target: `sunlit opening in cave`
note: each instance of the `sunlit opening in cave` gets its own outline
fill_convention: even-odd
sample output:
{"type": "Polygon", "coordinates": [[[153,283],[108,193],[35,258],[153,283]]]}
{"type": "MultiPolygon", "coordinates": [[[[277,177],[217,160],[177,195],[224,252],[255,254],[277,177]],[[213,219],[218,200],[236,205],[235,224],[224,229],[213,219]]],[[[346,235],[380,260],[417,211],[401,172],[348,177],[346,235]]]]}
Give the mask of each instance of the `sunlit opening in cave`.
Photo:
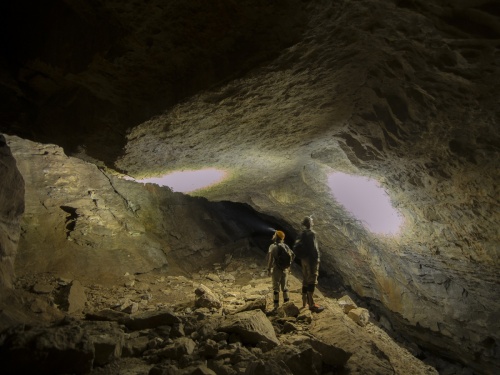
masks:
{"type": "Polygon", "coordinates": [[[335,199],[348,211],[357,219],[363,223],[371,232],[386,235],[395,235],[399,233],[404,219],[392,205],[389,197],[385,191],[376,180],[371,179],[364,177],[351,175],[339,172],[329,174],[328,180],[328,184],[335,199]]]}
{"type": "Polygon", "coordinates": [[[135,181],[143,183],[153,183],[162,186],[169,186],[173,191],[178,192],[187,193],[211,186],[222,181],[227,176],[225,171],[213,168],[205,168],[207,169],[194,170],[178,171],[167,174],[163,176],[147,178],[135,181]]]}

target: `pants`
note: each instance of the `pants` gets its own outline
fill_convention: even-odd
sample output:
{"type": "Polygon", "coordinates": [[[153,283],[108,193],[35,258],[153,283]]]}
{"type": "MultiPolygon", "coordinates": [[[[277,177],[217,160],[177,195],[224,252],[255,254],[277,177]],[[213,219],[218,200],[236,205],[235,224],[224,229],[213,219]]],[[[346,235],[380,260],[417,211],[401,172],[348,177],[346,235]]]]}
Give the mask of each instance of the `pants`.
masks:
{"type": "Polygon", "coordinates": [[[289,298],[288,291],[288,276],[290,271],[289,268],[282,270],[275,266],[273,268],[272,275],[273,297],[275,306],[279,305],[279,296],[280,290],[283,291],[284,302],[288,302],[289,298]]]}
{"type": "Polygon", "coordinates": [[[318,282],[319,268],[319,261],[314,259],[306,258],[301,259],[302,272],[303,280],[303,287],[307,287],[311,285],[315,286],[318,282]]]}

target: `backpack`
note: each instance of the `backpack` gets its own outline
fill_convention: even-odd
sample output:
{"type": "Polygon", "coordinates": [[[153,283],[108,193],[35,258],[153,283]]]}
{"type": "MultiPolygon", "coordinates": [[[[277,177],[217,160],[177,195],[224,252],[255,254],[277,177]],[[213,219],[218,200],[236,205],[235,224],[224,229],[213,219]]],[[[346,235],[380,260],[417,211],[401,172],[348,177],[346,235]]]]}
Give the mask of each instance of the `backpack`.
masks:
{"type": "Polygon", "coordinates": [[[283,243],[278,243],[277,245],[278,247],[277,254],[275,258],[275,262],[277,267],[282,270],[283,270],[290,267],[293,261],[294,255],[290,248],[285,244],[283,243]]]}

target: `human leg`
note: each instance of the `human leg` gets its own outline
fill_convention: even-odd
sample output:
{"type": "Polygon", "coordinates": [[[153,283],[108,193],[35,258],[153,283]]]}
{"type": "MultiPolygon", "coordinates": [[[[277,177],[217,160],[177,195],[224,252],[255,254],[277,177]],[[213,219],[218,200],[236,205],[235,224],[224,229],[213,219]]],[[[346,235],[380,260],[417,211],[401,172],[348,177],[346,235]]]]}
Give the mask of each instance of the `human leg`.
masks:
{"type": "Polygon", "coordinates": [[[278,308],[279,304],[279,294],[282,275],[282,271],[274,267],[272,274],[273,295],[273,304],[275,309],[278,308]]]}
{"type": "Polygon", "coordinates": [[[287,303],[289,300],[288,281],[288,276],[289,270],[287,269],[283,271],[281,282],[281,289],[283,293],[283,299],[284,303],[287,303]]]}
{"type": "Polygon", "coordinates": [[[309,271],[307,282],[307,299],[309,306],[310,310],[314,312],[320,312],[324,310],[324,307],[317,305],[314,301],[314,291],[317,284],[317,280],[319,273],[319,261],[311,261],[309,264],[309,271]]]}
{"type": "Polygon", "coordinates": [[[301,259],[302,279],[302,300],[303,306],[301,307],[305,308],[308,303],[308,297],[307,293],[308,289],[308,281],[310,278],[310,268],[308,259],[301,259]]]}

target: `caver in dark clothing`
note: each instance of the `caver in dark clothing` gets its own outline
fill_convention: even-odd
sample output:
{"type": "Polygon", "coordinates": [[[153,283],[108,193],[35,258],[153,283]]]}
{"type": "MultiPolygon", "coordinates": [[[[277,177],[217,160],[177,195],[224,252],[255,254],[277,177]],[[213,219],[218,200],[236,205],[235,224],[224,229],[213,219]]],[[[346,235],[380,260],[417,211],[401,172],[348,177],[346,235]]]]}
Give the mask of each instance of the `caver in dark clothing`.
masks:
{"type": "Polygon", "coordinates": [[[313,222],[312,217],[305,217],[302,224],[305,228],[296,242],[293,250],[300,254],[302,269],[303,282],[302,283],[302,292],[303,308],[308,304],[311,311],[320,312],[324,310],[324,308],[314,303],[313,297],[315,288],[318,282],[320,258],[320,253],[316,237],[316,232],[312,230],[313,222]]]}

